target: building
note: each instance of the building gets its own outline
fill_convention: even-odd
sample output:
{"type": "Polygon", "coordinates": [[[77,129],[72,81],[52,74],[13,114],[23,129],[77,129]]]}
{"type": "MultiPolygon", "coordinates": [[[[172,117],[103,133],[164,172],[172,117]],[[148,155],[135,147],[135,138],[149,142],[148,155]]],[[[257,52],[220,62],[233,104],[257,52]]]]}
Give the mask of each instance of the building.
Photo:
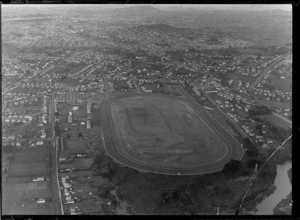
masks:
{"type": "Polygon", "coordinates": [[[68,122],[71,123],[72,123],[72,112],[69,112],[68,118],[68,122]]]}
{"type": "Polygon", "coordinates": [[[91,121],[89,120],[87,120],[87,129],[90,129],[91,127],[91,121]]]}
{"type": "Polygon", "coordinates": [[[64,151],[64,141],[62,136],[61,141],[61,151],[64,151]]]}
{"type": "Polygon", "coordinates": [[[91,112],[91,104],[92,103],[88,102],[87,107],[87,113],[90,114],[91,112]]]}
{"type": "Polygon", "coordinates": [[[57,101],[58,100],[54,99],[54,111],[57,112],[58,112],[57,107],[57,101]]]}

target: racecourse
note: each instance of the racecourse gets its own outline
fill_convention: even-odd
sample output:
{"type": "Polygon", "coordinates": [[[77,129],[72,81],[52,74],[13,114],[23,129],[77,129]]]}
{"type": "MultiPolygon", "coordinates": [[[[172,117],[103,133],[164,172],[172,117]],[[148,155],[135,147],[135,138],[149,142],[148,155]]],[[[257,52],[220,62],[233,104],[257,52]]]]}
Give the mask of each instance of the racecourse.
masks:
{"type": "MultiPolygon", "coordinates": [[[[221,126],[215,123],[209,114],[207,117],[207,112],[203,112],[203,108],[198,103],[194,103],[189,97],[185,97],[186,94],[181,98],[170,96],[149,94],[137,95],[127,95],[126,94],[109,99],[101,103],[100,110],[102,125],[103,129],[104,143],[105,148],[109,156],[119,163],[132,168],[146,172],[173,175],[195,175],[216,172],[222,170],[224,165],[233,158],[240,157],[240,144],[233,139],[221,126]],[[120,134],[118,134],[115,123],[110,110],[110,105],[115,102],[126,98],[130,98],[141,97],[141,96],[146,98],[153,97],[164,97],[162,98],[172,99],[189,104],[201,118],[206,126],[209,126],[209,129],[225,144],[220,148],[222,153],[214,161],[204,162],[199,161],[189,166],[167,166],[164,164],[160,164],[145,160],[134,158],[134,156],[124,152],[123,148],[124,142],[120,141],[120,134]]],[[[188,149],[184,151],[179,151],[185,153],[190,151],[188,149]]],[[[159,154],[159,150],[154,150],[155,152],[159,154]]],[[[167,149],[163,153],[169,153],[167,149]]],[[[150,149],[150,152],[153,153],[153,149],[150,149]]],[[[149,151],[148,147],[146,151],[149,151]]]]}

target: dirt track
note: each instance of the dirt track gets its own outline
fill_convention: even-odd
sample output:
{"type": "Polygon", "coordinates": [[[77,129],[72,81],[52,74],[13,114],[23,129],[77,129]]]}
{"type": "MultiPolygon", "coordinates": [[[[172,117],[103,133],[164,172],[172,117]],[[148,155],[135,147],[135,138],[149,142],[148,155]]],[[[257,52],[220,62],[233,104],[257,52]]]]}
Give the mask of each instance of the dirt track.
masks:
{"type": "Polygon", "coordinates": [[[232,158],[232,147],[238,147],[229,145],[215,128],[209,123],[207,118],[203,119],[196,107],[182,98],[149,94],[145,95],[120,96],[110,99],[102,103],[100,108],[104,133],[105,148],[108,154],[115,160],[120,163],[133,168],[149,172],[173,175],[190,175],[209,173],[221,170],[225,164],[232,158]],[[134,118],[143,111],[142,117],[132,124],[124,115],[128,115],[128,112],[123,114],[119,111],[125,112],[126,108],[122,108],[121,100],[126,98],[127,107],[131,108],[131,104],[138,103],[135,99],[147,100],[147,96],[151,100],[136,107],[139,112],[129,113],[134,118]],[[170,131],[163,134],[158,133],[150,134],[144,131],[154,131],[155,123],[148,128],[140,129],[140,133],[131,128],[137,128],[142,126],[144,120],[149,121],[159,121],[164,128],[160,131],[166,131],[166,126],[170,131]],[[141,107],[148,103],[155,103],[147,107],[159,106],[159,110],[155,110],[147,111],[141,107]],[[175,111],[170,111],[170,109],[162,110],[163,102],[175,109],[175,111]],[[187,121],[187,115],[193,115],[192,123],[187,121]],[[116,111],[109,112],[111,104],[116,111]],[[173,105],[166,100],[172,100],[173,105]],[[202,138],[195,138],[202,134],[202,138]],[[189,113],[185,112],[188,107],[189,113]],[[133,100],[130,105],[130,99],[133,100]],[[124,146],[130,144],[133,146],[124,146]],[[182,123],[181,125],[175,123],[182,123]]]}

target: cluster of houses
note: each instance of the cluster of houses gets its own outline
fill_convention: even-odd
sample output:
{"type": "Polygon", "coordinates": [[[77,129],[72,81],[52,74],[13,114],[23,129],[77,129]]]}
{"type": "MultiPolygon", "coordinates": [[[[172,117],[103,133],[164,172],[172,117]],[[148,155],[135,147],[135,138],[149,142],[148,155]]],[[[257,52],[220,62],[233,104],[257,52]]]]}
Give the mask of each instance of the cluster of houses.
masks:
{"type": "Polygon", "coordinates": [[[42,115],[41,118],[43,123],[46,124],[48,120],[48,110],[49,98],[48,96],[44,96],[43,99],[42,115]]]}
{"type": "Polygon", "coordinates": [[[22,115],[12,114],[8,114],[6,118],[4,119],[4,123],[22,123],[27,124],[31,123],[31,122],[33,118],[32,116],[28,115],[22,115]]]}
{"type": "Polygon", "coordinates": [[[8,108],[9,107],[24,105],[32,105],[38,102],[38,97],[37,99],[36,95],[23,94],[20,92],[9,92],[2,98],[5,98],[5,101],[4,101],[8,108]]]}
{"type": "Polygon", "coordinates": [[[285,91],[277,90],[271,91],[268,89],[264,87],[259,83],[258,86],[253,89],[254,93],[254,95],[263,96],[267,99],[265,100],[278,101],[290,101],[291,99],[292,92],[290,91],[285,91]]]}

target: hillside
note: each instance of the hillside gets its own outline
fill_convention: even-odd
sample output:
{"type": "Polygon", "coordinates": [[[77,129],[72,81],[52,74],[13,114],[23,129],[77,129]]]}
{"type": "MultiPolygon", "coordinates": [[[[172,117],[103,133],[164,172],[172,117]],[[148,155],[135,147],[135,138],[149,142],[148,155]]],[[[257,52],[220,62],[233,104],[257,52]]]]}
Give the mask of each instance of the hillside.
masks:
{"type": "Polygon", "coordinates": [[[186,35],[190,35],[194,33],[188,28],[179,28],[175,27],[165,24],[152,24],[150,25],[145,25],[139,26],[139,27],[147,29],[148,31],[152,31],[157,32],[163,34],[175,34],[186,35]]]}

